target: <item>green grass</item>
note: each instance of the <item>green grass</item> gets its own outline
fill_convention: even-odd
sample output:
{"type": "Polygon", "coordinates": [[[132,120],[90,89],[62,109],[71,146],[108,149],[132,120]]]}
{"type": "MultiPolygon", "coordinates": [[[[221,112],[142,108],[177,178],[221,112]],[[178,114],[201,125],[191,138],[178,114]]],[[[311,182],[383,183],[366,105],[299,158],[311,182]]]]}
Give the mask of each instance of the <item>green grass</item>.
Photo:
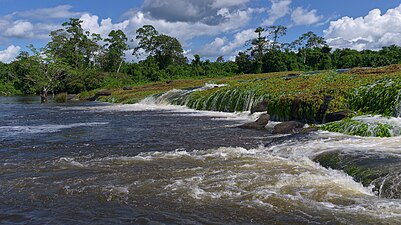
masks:
{"type": "MultiPolygon", "coordinates": [[[[390,115],[394,110],[395,100],[401,87],[401,71],[399,66],[385,68],[364,70],[357,69],[347,73],[338,74],[332,71],[322,71],[317,74],[312,74],[297,72],[291,72],[292,77],[286,77],[290,74],[287,72],[233,76],[229,77],[176,80],[170,83],[160,82],[142,85],[134,85],[131,90],[123,90],[119,88],[112,89],[112,95],[100,100],[122,103],[135,103],[150,95],[163,93],[173,89],[180,89],[201,86],[206,83],[227,84],[227,86],[204,91],[192,92],[186,99],[187,106],[194,109],[232,112],[249,110],[252,105],[264,100],[269,102],[268,111],[274,120],[282,121],[291,120],[301,120],[312,123],[321,121],[323,116],[321,110],[325,97],[330,96],[332,99],[324,113],[333,112],[350,109],[362,113],[368,113],[390,115]]],[[[175,104],[185,104],[182,102],[175,102],[175,104]]]]}

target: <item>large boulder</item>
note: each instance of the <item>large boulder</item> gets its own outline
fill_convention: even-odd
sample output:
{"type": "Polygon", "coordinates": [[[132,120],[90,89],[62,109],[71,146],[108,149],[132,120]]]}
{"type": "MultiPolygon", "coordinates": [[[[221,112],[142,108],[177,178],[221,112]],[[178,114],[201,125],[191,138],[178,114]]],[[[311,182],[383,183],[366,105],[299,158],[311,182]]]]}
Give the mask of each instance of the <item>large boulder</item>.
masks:
{"type": "Polygon", "coordinates": [[[314,158],[313,161],[317,162],[324,167],[343,171],[354,178],[354,180],[361,183],[366,187],[373,187],[373,191],[383,198],[401,199],[401,157],[392,153],[366,151],[366,149],[358,150],[357,149],[352,151],[344,151],[338,150],[325,152],[321,153],[314,158]]]}
{"type": "Polygon", "coordinates": [[[345,111],[342,111],[331,113],[326,114],[326,116],[324,122],[327,123],[332,122],[339,121],[347,117],[351,114],[352,114],[352,112],[348,110],[343,110],[345,111]]]}
{"type": "Polygon", "coordinates": [[[96,92],[96,95],[99,96],[109,96],[113,93],[109,90],[100,90],[96,92]]]}
{"type": "Polygon", "coordinates": [[[240,126],[239,127],[239,128],[250,129],[265,129],[265,128],[268,123],[270,119],[270,115],[266,114],[263,114],[254,122],[247,123],[240,126]]]}
{"type": "Polygon", "coordinates": [[[275,134],[289,134],[296,133],[301,131],[305,125],[304,123],[296,121],[287,121],[289,122],[284,122],[276,125],[274,128],[272,133],[275,134]]]}
{"type": "Polygon", "coordinates": [[[262,100],[264,101],[260,102],[251,108],[251,114],[255,113],[256,112],[266,112],[267,110],[267,109],[269,102],[266,100],[262,100]]]}

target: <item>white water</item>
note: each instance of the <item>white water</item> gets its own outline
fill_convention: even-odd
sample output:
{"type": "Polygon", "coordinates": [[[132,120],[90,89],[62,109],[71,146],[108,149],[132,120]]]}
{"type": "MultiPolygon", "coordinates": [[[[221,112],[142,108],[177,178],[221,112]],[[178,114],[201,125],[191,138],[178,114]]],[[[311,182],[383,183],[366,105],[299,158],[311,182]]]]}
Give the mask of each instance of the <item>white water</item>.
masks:
{"type": "MultiPolygon", "coordinates": [[[[319,141],[307,142],[301,149],[289,143],[274,147],[274,151],[270,148],[260,147],[255,149],[233,148],[222,148],[199,151],[185,151],[145,153],[132,157],[110,157],[87,160],[62,158],[54,163],[64,168],[69,163],[70,168],[87,168],[91,170],[98,169],[125,167],[133,167],[146,168],[146,172],[139,177],[127,174],[123,181],[124,185],[94,187],[90,182],[85,187],[80,186],[75,189],[69,185],[63,187],[69,192],[74,193],[96,189],[107,190],[109,200],[117,198],[127,200],[134,197],[140,191],[142,196],[151,193],[162,193],[169,198],[187,202],[195,201],[199,204],[212,204],[221,201],[234,203],[246,208],[285,210],[286,207],[294,207],[305,212],[317,211],[338,214],[344,214],[350,217],[372,217],[377,219],[392,218],[401,218],[401,202],[397,200],[378,199],[369,187],[364,187],[343,172],[324,168],[309,159],[308,155],[327,147],[327,142],[319,141]]],[[[346,143],[352,140],[343,140],[344,145],[337,143],[337,148],[349,148],[346,143]]]]}
{"type": "Polygon", "coordinates": [[[108,124],[109,123],[101,122],[93,122],[89,123],[81,123],[63,124],[65,125],[57,124],[36,125],[26,126],[0,126],[0,136],[9,136],[25,134],[47,133],[52,133],[57,132],[64,129],[68,129],[78,127],[88,127],[104,125],[108,124]]]}

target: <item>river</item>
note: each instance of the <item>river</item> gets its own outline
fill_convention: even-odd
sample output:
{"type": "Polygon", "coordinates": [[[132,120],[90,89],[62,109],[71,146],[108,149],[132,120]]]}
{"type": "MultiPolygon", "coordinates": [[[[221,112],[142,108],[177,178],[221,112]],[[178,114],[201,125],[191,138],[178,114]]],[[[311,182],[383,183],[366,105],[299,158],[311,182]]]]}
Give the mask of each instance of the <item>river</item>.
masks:
{"type": "Polygon", "coordinates": [[[0,97],[0,224],[401,224],[401,200],[382,198],[372,191],[372,187],[364,187],[342,171],[324,168],[311,159],[319,153],[336,150],[347,151],[361,151],[401,155],[401,138],[361,138],[325,132],[316,132],[300,138],[282,138],[271,135],[266,131],[240,129],[235,126],[256,119],[246,113],[225,113],[196,111],[177,106],[144,104],[124,105],[90,102],[76,102],[41,105],[37,97],[0,97]]]}

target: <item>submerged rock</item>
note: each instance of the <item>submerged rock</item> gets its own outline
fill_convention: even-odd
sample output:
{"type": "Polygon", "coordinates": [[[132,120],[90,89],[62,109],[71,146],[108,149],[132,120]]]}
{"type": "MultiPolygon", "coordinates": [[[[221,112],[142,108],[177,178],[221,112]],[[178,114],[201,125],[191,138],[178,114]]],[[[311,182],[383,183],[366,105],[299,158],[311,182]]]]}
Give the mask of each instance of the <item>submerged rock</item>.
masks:
{"type": "Polygon", "coordinates": [[[270,119],[270,115],[268,114],[263,114],[254,122],[247,123],[240,126],[239,127],[239,128],[248,129],[265,129],[265,127],[268,123],[270,119]]]}
{"type": "Polygon", "coordinates": [[[347,117],[351,114],[352,114],[352,112],[348,110],[344,110],[346,111],[341,111],[332,113],[328,113],[325,117],[325,118],[324,122],[327,123],[338,121],[339,121],[347,117]]]}
{"type": "Polygon", "coordinates": [[[266,112],[267,110],[267,109],[269,102],[266,100],[262,100],[264,101],[260,102],[251,108],[251,114],[255,113],[256,112],[266,112]]]}
{"type": "Polygon", "coordinates": [[[366,187],[373,185],[373,190],[379,197],[388,198],[401,199],[401,156],[389,153],[367,152],[362,150],[358,151],[349,152],[335,151],[325,152],[318,155],[312,160],[319,163],[324,167],[343,171],[354,178],[354,180],[361,183],[366,187]]]}
{"type": "Polygon", "coordinates": [[[289,122],[284,122],[276,125],[273,130],[273,134],[289,134],[296,133],[301,131],[305,125],[304,123],[296,121],[287,121],[289,122]]]}
{"type": "Polygon", "coordinates": [[[109,96],[113,93],[109,90],[100,90],[96,92],[96,94],[98,97],[101,96],[109,96]]]}

